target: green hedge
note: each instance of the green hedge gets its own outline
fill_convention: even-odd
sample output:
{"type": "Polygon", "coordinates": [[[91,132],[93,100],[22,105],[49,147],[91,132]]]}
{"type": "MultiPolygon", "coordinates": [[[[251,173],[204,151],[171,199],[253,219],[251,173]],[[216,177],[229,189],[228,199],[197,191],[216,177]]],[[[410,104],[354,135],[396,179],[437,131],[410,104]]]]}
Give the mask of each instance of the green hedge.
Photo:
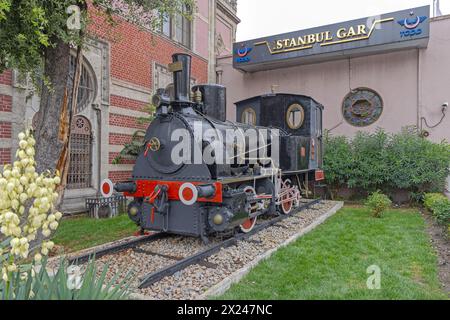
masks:
{"type": "Polygon", "coordinates": [[[324,143],[324,169],[326,173],[326,181],[333,188],[347,187],[360,189],[367,192],[372,192],[376,190],[391,191],[395,189],[406,189],[413,193],[440,192],[444,189],[446,178],[450,172],[450,146],[447,142],[435,143],[419,136],[415,130],[410,128],[405,128],[400,133],[390,134],[379,128],[375,133],[358,132],[352,140],[341,136],[326,135],[324,143]]]}
{"type": "Polygon", "coordinates": [[[426,193],[424,199],[424,205],[433,215],[440,223],[450,223],[450,201],[447,197],[442,194],[438,193],[426,193]]]}

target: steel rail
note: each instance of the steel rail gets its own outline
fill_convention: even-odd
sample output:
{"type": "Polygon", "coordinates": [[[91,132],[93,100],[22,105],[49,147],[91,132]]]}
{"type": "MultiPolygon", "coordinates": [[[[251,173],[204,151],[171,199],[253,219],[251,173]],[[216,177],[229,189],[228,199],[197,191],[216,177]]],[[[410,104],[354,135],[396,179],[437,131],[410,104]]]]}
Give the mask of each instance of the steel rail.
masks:
{"type": "Polygon", "coordinates": [[[92,258],[99,258],[103,256],[120,252],[128,249],[133,248],[144,243],[155,241],[166,237],[169,235],[166,233],[161,233],[157,233],[150,235],[137,238],[124,242],[114,245],[106,247],[73,257],[68,259],[68,264],[82,264],[88,262],[92,258]]]}
{"type": "Polygon", "coordinates": [[[253,235],[286,219],[301,211],[321,202],[322,199],[317,199],[304,204],[295,209],[295,212],[285,215],[281,215],[257,225],[253,230],[248,233],[240,233],[224,241],[193,255],[183,259],[169,266],[146,275],[140,279],[141,281],[138,287],[139,289],[146,288],[166,277],[174,274],[177,272],[182,270],[191,265],[196,264],[218,252],[223,248],[228,248],[238,243],[238,241],[242,241],[247,239],[253,235]]]}

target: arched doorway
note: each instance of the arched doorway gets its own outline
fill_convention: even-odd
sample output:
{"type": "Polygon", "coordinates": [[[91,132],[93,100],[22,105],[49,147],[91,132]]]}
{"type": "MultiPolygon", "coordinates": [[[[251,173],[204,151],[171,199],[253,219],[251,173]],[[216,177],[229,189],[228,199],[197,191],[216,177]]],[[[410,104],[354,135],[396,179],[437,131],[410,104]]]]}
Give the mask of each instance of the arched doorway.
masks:
{"type": "MultiPolygon", "coordinates": [[[[89,64],[86,59],[83,59],[78,94],[77,104],[74,117],[72,118],[70,141],[70,159],[69,170],[67,180],[67,189],[86,189],[92,187],[93,161],[93,129],[91,123],[84,114],[88,115],[89,111],[88,107],[93,103],[97,91],[95,77],[92,68],[89,64]]],[[[73,83],[73,79],[76,65],[76,57],[71,55],[70,66],[70,83],[73,83]]],[[[71,105],[71,100],[68,104],[71,105]]]]}
{"type": "Polygon", "coordinates": [[[92,185],[92,134],[91,125],[88,119],[82,116],[75,116],[72,122],[70,141],[70,160],[67,184],[67,189],[77,189],[90,188],[92,185]]]}

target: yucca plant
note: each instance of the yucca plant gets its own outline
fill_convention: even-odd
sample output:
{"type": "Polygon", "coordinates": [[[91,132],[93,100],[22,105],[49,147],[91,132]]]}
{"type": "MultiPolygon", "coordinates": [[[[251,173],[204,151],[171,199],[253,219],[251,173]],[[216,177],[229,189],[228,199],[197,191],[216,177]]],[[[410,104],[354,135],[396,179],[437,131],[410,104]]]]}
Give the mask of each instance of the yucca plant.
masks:
{"type": "Polygon", "coordinates": [[[86,266],[84,272],[78,272],[75,265],[68,266],[65,260],[61,259],[57,271],[53,274],[47,270],[47,264],[45,260],[38,267],[29,264],[26,272],[17,272],[9,274],[9,281],[0,281],[0,296],[1,300],[121,300],[129,298],[129,289],[133,275],[130,271],[120,282],[118,279],[120,274],[118,272],[109,282],[106,278],[109,265],[105,264],[100,275],[97,276],[98,269],[94,259],[90,260],[86,266]]]}

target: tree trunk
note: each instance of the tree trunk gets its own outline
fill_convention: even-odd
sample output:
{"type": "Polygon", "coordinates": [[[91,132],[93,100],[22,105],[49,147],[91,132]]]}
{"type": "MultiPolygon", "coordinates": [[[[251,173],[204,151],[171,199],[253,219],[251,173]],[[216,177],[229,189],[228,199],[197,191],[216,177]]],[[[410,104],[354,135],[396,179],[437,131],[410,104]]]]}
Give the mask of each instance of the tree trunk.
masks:
{"type": "Polygon", "coordinates": [[[70,45],[59,41],[54,48],[50,47],[46,49],[44,71],[46,76],[50,82],[50,88],[43,84],[40,102],[40,107],[37,115],[35,132],[36,146],[36,153],[35,157],[37,172],[41,173],[47,170],[54,172],[62,169],[61,162],[62,151],[68,139],[69,115],[69,88],[70,54],[70,45]]]}
{"type": "MultiPolygon", "coordinates": [[[[76,68],[74,84],[70,83],[69,75],[70,71],[70,45],[58,40],[57,45],[53,48],[48,48],[45,53],[44,70],[46,76],[50,82],[50,87],[43,84],[39,110],[37,117],[35,132],[36,146],[36,153],[35,157],[37,170],[38,174],[48,170],[52,173],[59,172],[61,179],[61,183],[58,189],[59,197],[55,205],[59,210],[64,196],[64,190],[67,183],[67,176],[69,168],[70,148],[70,125],[73,112],[76,106],[80,69],[81,59],[77,58],[77,64],[76,68]],[[72,105],[68,104],[72,99],[72,105]]],[[[81,58],[81,49],[78,52],[81,58]]]]}

